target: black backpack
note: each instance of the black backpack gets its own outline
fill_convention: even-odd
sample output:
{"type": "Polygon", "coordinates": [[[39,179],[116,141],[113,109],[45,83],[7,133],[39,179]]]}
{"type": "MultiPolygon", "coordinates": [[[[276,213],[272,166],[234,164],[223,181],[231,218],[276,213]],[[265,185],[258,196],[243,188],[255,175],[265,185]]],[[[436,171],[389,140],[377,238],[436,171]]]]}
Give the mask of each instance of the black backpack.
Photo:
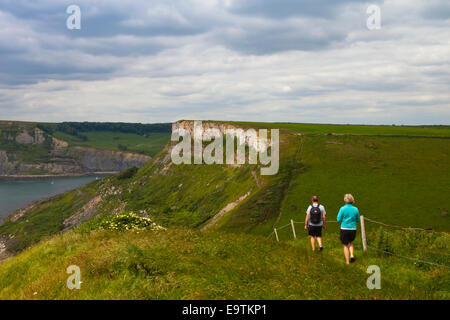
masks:
{"type": "Polygon", "coordinates": [[[322,213],[320,209],[320,205],[316,206],[318,207],[311,206],[310,213],[309,213],[310,215],[309,220],[311,224],[319,224],[322,220],[322,213]]]}

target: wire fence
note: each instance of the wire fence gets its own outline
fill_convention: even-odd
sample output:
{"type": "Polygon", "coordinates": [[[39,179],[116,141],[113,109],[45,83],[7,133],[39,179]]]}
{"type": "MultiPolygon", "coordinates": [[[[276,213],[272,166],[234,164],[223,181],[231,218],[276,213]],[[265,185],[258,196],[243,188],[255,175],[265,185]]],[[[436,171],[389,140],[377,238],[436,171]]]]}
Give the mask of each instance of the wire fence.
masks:
{"type": "MultiPolygon", "coordinates": [[[[405,259],[416,262],[445,268],[450,269],[450,266],[420,259],[406,256],[380,249],[366,244],[365,234],[365,230],[362,230],[363,242],[363,250],[369,249],[378,252],[405,259]]],[[[383,223],[366,217],[361,217],[363,221],[365,221],[386,227],[391,227],[408,231],[423,231],[432,233],[450,235],[446,232],[440,232],[428,229],[412,227],[405,227],[383,223]]],[[[266,238],[269,239],[275,235],[278,242],[279,240],[278,231],[280,231],[290,226],[291,226],[294,238],[296,238],[295,224],[303,224],[306,223],[292,220],[292,218],[290,223],[274,229],[266,238]]],[[[338,221],[328,221],[327,219],[326,223],[338,223],[338,221]]],[[[405,247],[412,250],[418,250],[417,248],[405,247]]],[[[431,252],[437,254],[443,254],[447,256],[449,255],[444,253],[431,252]]],[[[362,223],[362,229],[364,229],[364,225],[362,223]]]]}
{"type": "Polygon", "coordinates": [[[375,224],[381,225],[386,227],[390,227],[404,230],[409,231],[422,231],[435,233],[440,234],[450,234],[446,232],[442,232],[431,230],[433,229],[428,229],[413,227],[404,227],[396,225],[392,225],[377,221],[365,217],[365,220],[375,224]]]}
{"type": "Polygon", "coordinates": [[[368,246],[368,248],[376,251],[391,255],[414,261],[427,264],[441,267],[450,268],[449,266],[423,260],[415,258],[405,256],[397,254],[376,248],[374,247],[368,246]]]}
{"type": "MultiPolygon", "coordinates": [[[[289,226],[293,226],[291,225],[293,224],[289,223],[281,227],[275,228],[274,229],[267,237],[267,239],[268,239],[275,234],[276,231],[275,230],[279,231],[289,226]]],[[[304,224],[304,222],[300,222],[292,220],[293,223],[296,224],[304,224]]],[[[328,221],[327,219],[326,223],[336,223],[339,221],[328,221]]]]}

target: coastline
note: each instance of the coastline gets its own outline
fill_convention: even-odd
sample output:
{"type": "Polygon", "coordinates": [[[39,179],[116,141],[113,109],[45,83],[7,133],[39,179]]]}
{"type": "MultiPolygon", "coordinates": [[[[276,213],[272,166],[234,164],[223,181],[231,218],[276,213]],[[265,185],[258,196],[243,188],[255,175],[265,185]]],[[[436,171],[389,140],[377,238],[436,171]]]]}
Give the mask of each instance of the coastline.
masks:
{"type": "MultiPolygon", "coordinates": [[[[98,178],[102,179],[111,174],[116,172],[90,172],[92,173],[75,174],[53,175],[23,175],[0,176],[0,181],[8,181],[6,180],[14,181],[24,179],[24,180],[35,181],[41,179],[47,179],[52,178],[59,179],[68,178],[85,177],[102,176],[98,178]]],[[[37,205],[41,203],[49,200],[60,194],[65,192],[69,190],[66,190],[59,193],[44,196],[27,202],[13,210],[9,211],[7,215],[3,216],[4,212],[0,213],[0,226],[4,224],[7,221],[14,221],[21,217],[24,214],[37,205]]],[[[1,238],[0,240],[0,257],[1,255],[1,238]]]]}
{"type": "Polygon", "coordinates": [[[113,175],[119,173],[119,171],[105,171],[103,172],[93,172],[79,173],[57,174],[53,174],[31,175],[0,175],[0,179],[2,180],[15,179],[29,179],[50,178],[60,178],[75,177],[79,177],[97,175],[113,175]]]}

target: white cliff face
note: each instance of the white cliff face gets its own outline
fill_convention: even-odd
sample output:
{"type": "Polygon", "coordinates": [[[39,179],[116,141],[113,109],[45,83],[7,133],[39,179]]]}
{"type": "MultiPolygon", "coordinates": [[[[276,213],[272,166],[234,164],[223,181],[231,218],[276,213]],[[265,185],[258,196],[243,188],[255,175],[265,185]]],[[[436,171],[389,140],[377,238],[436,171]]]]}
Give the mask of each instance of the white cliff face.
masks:
{"type": "Polygon", "coordinates": [[[37,128],[33,128],[35,129],[30,132],[25,129],[16,136],[16,142],[20,144],[42,144],[45,140],[44,132],[41,129],[37,128]]]}
{"type": "Polygon", "coordinates": [[[34,140],[32,136],[26,131],[22,131],[21,133],[16,136],[16,142],[20,144],[33,144],[34,140]]]}
{"type": "Polygon", "coordinates": [[[52,136],[52,141],[54,148],[54,149],[58,150],[63,149],[68,147],[68,143],[65,141],[57,139],[53,137],[52,136]]]}
{"type": "Polygon", "coordinates": [[[39,128],[35,128],[34,131],[34,143],[37,144],[42,144],[45,140],[44,132],[40,129],[39,128]]]}
{"type": "Polygon", "coordinates": [[[269,146],[268,142],[261,138],[258,130],[252,129],[246,129],[227,123],[222,123],[207,121],[202,122],[202,126],[194,127],[194,120],[182,120],[184,121],[179,121],[172,124],[172,132],[179,131],[181,136],[184,130],[190,133],[192,139],[196,139],[201,140],[205,137],[205,131],[210,130],[219,130],[222,135],[233,133],[237,133],[241,136],[241,141],[245,139],[245,145],[253,148],[258,152],[265,152],[269,146]],[[257,139],[253,139],[254,136],[257,139]]]}

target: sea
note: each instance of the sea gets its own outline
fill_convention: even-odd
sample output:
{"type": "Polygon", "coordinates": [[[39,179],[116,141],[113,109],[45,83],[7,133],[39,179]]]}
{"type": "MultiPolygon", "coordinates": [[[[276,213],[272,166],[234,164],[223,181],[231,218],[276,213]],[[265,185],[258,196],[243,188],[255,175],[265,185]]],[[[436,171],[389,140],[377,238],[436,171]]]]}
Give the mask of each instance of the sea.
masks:
{"type": "Polygon", "coordinates": [[[28,178],[0,179],[0,224],[7,217],[16,210],[25,207],[35,201],[38,200],[56,195],[77,188],[94,180],[105,178],[105,175],[88,175],[90,176],[70,177],[57,177],[53,178],[49,177],[41,178],[28,178]]]}

